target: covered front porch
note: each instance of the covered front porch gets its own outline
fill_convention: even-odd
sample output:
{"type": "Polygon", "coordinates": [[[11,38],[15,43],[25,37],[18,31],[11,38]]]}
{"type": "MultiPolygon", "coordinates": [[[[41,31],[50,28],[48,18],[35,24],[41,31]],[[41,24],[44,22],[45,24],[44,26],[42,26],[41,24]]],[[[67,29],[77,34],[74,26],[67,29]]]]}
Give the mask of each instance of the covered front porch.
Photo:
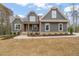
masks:
{"type": "Polygon", "coordinates": [[[23,24],[23,31],[26,32],[39,32],[39,24],[23,24]]]}

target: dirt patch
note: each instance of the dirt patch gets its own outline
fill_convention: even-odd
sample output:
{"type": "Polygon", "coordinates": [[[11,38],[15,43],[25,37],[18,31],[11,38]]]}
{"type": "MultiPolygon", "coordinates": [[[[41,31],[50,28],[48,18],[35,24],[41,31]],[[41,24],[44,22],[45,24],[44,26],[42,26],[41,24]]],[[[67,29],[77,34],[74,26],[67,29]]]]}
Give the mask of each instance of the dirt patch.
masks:
{"type": "Polygon", "coordinates": [[[46,56],[49,55],[79,55],[79,37],[73,37],[75,38],[70,37],[72,38],[59,38],[55,39],[57,38],[47,39],[49,38],[45,39],[41,39],[37,40],[39,39],[33,40],[27,40],[29,39],[25,40],[12,40],[14,39],[6,40],[0,40],[0,55],[14,55],[12,56],[16,55],[14,56],[20,55],[18,56],[23,55],[43,55],[41,56],[46,55],[46,56]]]}

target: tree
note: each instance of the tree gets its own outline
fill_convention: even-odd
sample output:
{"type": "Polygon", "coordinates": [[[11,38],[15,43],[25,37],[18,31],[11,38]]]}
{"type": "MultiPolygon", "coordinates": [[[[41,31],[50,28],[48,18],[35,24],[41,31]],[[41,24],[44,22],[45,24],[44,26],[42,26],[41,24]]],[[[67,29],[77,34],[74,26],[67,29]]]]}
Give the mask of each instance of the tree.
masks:
{"type": "Polygon", "coordinates": [[[2,4],[0,4],[0,20],[1,26],[0,27],[1,27],[0,31],[1,29],[1,34],[2,34],[4,30],[3,28],[3,26],[6,30],[5,32],[7,33],[5,34],[10,33],[10,21],[9,16],[14,14],[13,13],[13,12],[2,4]],[[7,26],[4,25],[5,23],[6,25],[7,26]],[[4,27],[4,26],[5,26],[6,27],[4,27]]]}
{"type": "Polygon", "coordinates": [[[77,30],[77,26],[78,14],[78,10],[76,10],[76,7],[74,3],[72,5],[72,15],[71,13],[73,20],[73,31],[76,32],[77,31],[76,28],[77,30]]]}
{"type": "Polygon", "coordinates": [[[73,30],[72,26],[68,28],[68,30],[72,36],[73,33],[73,30]]]}

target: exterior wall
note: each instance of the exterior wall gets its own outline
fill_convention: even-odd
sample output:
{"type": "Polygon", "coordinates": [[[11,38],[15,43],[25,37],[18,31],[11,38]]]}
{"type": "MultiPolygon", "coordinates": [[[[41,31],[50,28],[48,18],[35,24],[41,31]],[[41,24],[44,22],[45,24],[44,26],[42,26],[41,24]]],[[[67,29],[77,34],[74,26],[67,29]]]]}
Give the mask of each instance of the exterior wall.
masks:
{"type": "MultiPolygon", "coordinates": [[[[28,19],[26,23],[23,22],[19,19],[14,20],[12,23],[11,28],[13,32],[18,32],[16,29],[15,31],[14,24],[21,24],[21,30],[18,31],[21,31],[19,32],[24,31],[24,25],[25,23],[26,25],[26,33],[28,30],[29,27],[29,32],[33,32],[32,27],[32,25],[36,24],[37,26],[38,24],[38,31],[37,31],[38,33],[40,29],[40,32],[46,32],[45,29],[45,23],[47,22],[39,22],[39,18],[38,17],[34,12],[30,12],[27,17],[27,19],[28,19]],[[30,16],[35,16],[36,17],[36,21],[34,22],[30,22],[29,19],[30,16]],[[39,23],[41,23],[41,27],[40,24],[39,23]],[[41,28],[42,29],[39,28],[40,26],[41,28]],[[29,25],[29,26],[28,27],[28,25],[29,25]],[[23,24],[23,23],[24,23],[24,24],[23,24]]],[[[50,25],[50,31],[48,32],[60,32],[58,29],[58,25],[59,23],[63,23],[63,32],[67,32],[67,22],[48,22],[50,25]]],[[[56,13],[57,17],[56,18],[52,18],[52,14],[51,10],[52,12],[52,8],[48,13],[49,14],[45,15],[46,16],[41,19],[42,20],[66,20],[68,19],[64,19],[66,18],[62,15],[61,14],[57,9],[53,9],[57,11],[57,15],[56,13]]],[[[35,31],[34,30],[34,32],[35,32],[35,31]]]]}
{"type": "Polygon", "coordinates": [[[54,20],[65,19],[57,9],[53,9],[57,11],[57,15],[56,13],[57,17],[56,18],[52,18],[52,10],[53,12],[52,8],[48,13],[49,14],[45,15],[45,18],[44,16],[42,20],[54,20]]]}
{"type": "MultiPolygon", "coordinates": [[[[32,27],[32,25],[36,24],[34,25],[39,25],[39,19],[38,15],[34,12],[33,11],[29,13],[27,17],[28,21],[27,20],[28,23],[26,24],[29,24],[29,31],[32,32],[33,32],[32,27]],[[35,16],[35,21],[33,22],[34,21],[30,21],[30,16],[35,16]]],[[[38,29],[39,29],[39,28],[38,27],[38,29]]],[[[35,31],[34,30],[34,32],[35,32],[35,31]]]]}
{"type": "MultiPolygon", "coordinates": [[[[50,32],[59,32],[58,29],[58,24],[60,23],[49,23],[50,25],[50,32]]],[[[41,24],[41,32],[45,32],[45,23],[43,21],[41,24]]],[[[67,32],[67,23],[63,23],[63,32],[67,32]]]]}
{"type": "Polygon", "coordinates": [[[30,12],[27,17],[28,21],[31,23],[38,23],[39,20],[37,14],[34,12],[30,12]],[[30,16],[35,16],[36,19],[35,22],[30,21],[30,16]]]}
{"type": "Polygon", "coordinates": [[[24,26],[20,19],[17,19],[13,21],[11,27],[12,32],[19,32],[23,31],[23,26],[24,26]],[[21,29],[19,30],[15,30],[15,24],[20,24],[21,25],[21,29]]]}
{"type": "MultiPolygon", "coordinates": [[[[68,20],[63,16],[65,15],[61,15],[63,14],[56,8],[55,9],[51,8],[51,10],[40,20],[52,20],[50,21],[57,20],[63,20],[61,21],[66,20],[68,20]],[[56,11],[56,18],[52,18],[52,12],[53,10],[56,11]]],[[[50,23],[50,32],[60,32],[58,29],[58,25],[59,23],[63,23],[63,32],[67,32],[67,22],[47,22],[49,23],[50,23]]],[[[45,24],[46,22],[41,22],[41,27],[40,25],[41,29],[41,32],[45,32],[45,24]]]]}

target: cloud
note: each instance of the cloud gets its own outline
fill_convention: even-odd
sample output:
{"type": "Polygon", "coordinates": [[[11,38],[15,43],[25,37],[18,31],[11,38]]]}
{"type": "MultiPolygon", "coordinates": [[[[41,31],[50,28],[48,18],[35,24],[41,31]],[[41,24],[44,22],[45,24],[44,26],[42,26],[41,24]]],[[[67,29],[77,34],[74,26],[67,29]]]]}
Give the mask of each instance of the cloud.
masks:
{"type": "Polygon", "coordinates": [[[33,5],[39,7],[39,8],[46,8],[46,6],[45,7],[46,3],[15,3],[22,6],[25,7],[26,5],[29,5],[28,7],[30,8],[33,7],[33,5]],[[29,4],[30,4],[30,5],[29,4]]]}
{"type": "Polygon", "coordinates": [[[35,3],[33,4],[39,7],[45,7],[45,4],[47,3],[35,3]]]}
{"type": "Polygon", "coordinates": [[[68,2],[69,4],[69,1],[71,2],[72,1],[73,4],[74,0],[69,0],[67,2],[67,0],[62,1],[58,0],[15,0],[17,1],[11,0],[6,1],[8,0],[0,0],[0,3],[15,3],[20,5],[25,6],[29,3],[32,3],[38,6],[39,7],[45,7],[45,4],[48,3],[57,3],[55,4],[60,5],[62,3],[67,3],[68,2]]]}
{"type": "Polygon", "coordinates": [[[29,3],[15,3],[22,6],[25,6],[29,3]]]}
{"type": "MultiPolygon", "coordinates": [[[[71,5],[67,7],[64,9],[64,12],[68,12],[73,11],[73,6],[71,5]]],[[[79,5],[75,5],[74,8],[74,10],[79,10],[79,5]]]]}
{"type": "Polygon", "coordinates": [[[44,14],[40,13],[37,15],[41,16],[44,14]]]}
{"type": "Polygon", "coordinates": [[[17,16],[24,17],[23,15],[19,15],[17,16]]]}
{"type": "Polygon", "coordinates": [[[36,10],[43,10],[41,8],[37,8],[36,10]]]}

